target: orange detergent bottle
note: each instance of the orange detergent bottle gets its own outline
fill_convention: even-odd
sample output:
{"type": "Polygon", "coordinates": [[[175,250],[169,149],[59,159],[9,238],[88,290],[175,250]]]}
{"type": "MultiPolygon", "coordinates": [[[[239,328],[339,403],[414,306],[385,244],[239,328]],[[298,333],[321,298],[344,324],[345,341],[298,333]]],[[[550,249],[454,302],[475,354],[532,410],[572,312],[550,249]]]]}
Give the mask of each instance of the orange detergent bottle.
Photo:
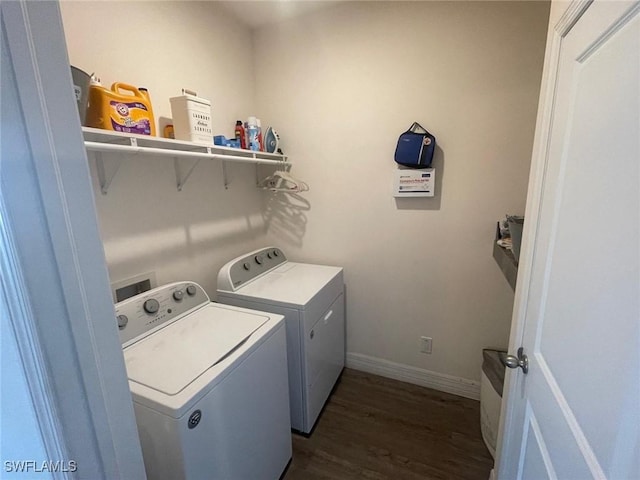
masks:
{"type": "Polygon", "coordinates": [[[86,126],[128,133],[155,136],[155,121],[148,91],[128,84],[116,82],[111,86],[111,90],[98,85],[91,85],[89,91],[89,106],[87,112],[86,126]],[[121,92],[129,92],[124,94],[121,92]]]}

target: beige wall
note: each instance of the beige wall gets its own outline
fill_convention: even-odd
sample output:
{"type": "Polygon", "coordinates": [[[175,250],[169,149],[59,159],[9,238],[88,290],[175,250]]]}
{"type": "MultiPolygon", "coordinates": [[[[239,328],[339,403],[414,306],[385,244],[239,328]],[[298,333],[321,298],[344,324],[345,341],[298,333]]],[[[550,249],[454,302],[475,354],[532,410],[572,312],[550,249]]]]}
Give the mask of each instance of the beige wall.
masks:
{"type": "Polygon", "coordinates": [[[354,2],[260,29],[254,33],[257,112],[279,129],[285,150],[294,161],[293,173],[309,183],[308,208],[293,199],[294,207],[273,200],[271,229],[269,237],[297,259],[344,266],[348,295],[348,351],[465,379],[478,380],[483,346],[507,346],[513,294],[491,256],[495,222],[506,213],[523,213],[548,19],[548,2],[354,2]],[[396,137],[416,119],[437,136],[439,148],[435,160],[438,190],[435,199],[393,199],[391,192],[396,137]],[[419,336],[433,336],[433,355],[419,353],[419,336]]]}
{"type": "MultiPolygon", "coordinates": [[[[232,136],[236,119],[248,117],[254,104],[251,32],[211,2],[63,2],[61,8],[71,64],[90,72],[96,72],[106,87],[117,81],[148,87],[156,116],[171,117],[169,98],[180,94],[183,87],[192,89],[212,102],[214,133],[232,136]]],[[[228,260],[247,251],[264,245],[263,196],[255,187],[255,169],[247,165],[228,165],[231,184],[228,190],[224,190],[220,161],[200,161],[182,192],[177,192],[173,160],[166,158],[148,158],[137,156],[123,160],[106,197],[99,193],[93,160],[91,164],[99,219],[111,280],[116,281],[149,271],[156,271],[159,284],[186,279],[194,280],[202,284],[210,295],[214,295],[217,270],[228,260]]]]}
{"type": "Polygon", "coordinates": [[[348,292],[348,351],[467,379],[478,380],[482,346],[506,346],[513,295],[491,257],[495,221],[506,213],[523,213],[549,4],[534,2],[351,2],[250,32],[212,2],[63,2],[62,11],[71,64],[99,75],[105,85],[120,80],[149,88],[156,116],[170,116],[169,98],[188,86],[213,102],[214,132],[231,135],[234,121],[254,113],[281,132],[283,147],[294,163],[293,173],[310,183],[312,190],[299,198],[265,194],[254,188],[255,174],[253,167],[230,165],[231,187],[224,190],[219,162],[201,162],[182,192],[176,192],[172,160],[140,157],[123,163],[107,195],[95,194],[99,217],[112,282],[154,269],[160,284],[187,278],[200,282],[213,296],[217,269],[230,258],[268,243],[278,244],[296,260],[344,265],[348,292]],[[416,119],[437,136],[437,196],[432,199],[395,199],[390,195],[396,137],[416,119]],[[418,353],[421,334],[433,337],[433,355],[418,353]]]}

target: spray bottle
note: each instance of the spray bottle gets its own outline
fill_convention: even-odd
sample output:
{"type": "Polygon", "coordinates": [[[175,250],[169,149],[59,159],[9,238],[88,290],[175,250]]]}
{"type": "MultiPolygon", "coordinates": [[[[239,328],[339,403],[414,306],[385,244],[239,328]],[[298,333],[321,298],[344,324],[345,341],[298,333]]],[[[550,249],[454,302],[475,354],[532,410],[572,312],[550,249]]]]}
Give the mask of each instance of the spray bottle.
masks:
{"type": "Polygon", "coordinates": [[[261,122],[259,118],[257,118],[256,121],[257,123],[258,133],[259,151],[263,151],[265,150],[264,146],[262,130],[261,126],[261,122]]]}
{"type": "Polygon", "coordinates": [[[245,131],[243,124],[241,120],[237,120],[235,128],[235,139],[240,141],[240,145],[242,149],[246,149],[247,147],[247,143],[245,131]]]}
{"type": "Polygon", "coordinates": [[[256,116],[249,116],[247,123],[247,128],[249,143],[248,147],[252,151],[260,151],[259,137],[259,133],[256,116]]]}

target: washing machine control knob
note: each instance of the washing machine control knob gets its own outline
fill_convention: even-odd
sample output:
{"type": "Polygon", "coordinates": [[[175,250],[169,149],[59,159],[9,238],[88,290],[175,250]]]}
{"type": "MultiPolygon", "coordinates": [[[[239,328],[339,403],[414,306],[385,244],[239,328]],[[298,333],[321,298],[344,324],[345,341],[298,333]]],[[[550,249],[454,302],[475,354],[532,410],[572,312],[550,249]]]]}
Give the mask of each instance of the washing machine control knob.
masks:
{"type": "Polygon", "coordinates": [[[251,270],[250,269],[250,264],[247,262],[246,262],[243,264],[243,268],[247,271],[251,270]]]}
{"type": "Polygon", "coordinates": [[[117,317],[117,321],[119,329],[121,330],[125,328],[128,322],[128,317],[125,315],[118,315],[117,317]]]}
{"type": "Polygon", "coordinates": [[[256,255],[255,258],[255,262],[259,265],[261,265],[263,262],[263,256],[261,255],[256,255]]]}
{"type": "Polygon", "coordinates": [[[273,254],[276,258],[277,256],[278,258],[279,254],[278,250],[273,249],[275,250],[273,250],[273,254]]]}
{"type": "Polygon", "coordinates": [[[149,299],[144,302],[143,307],[143,308],[147,313],[152,314],[157,313],[159,309],[159,305],[160,306],[158,301],[154,299],[149,299]]]}
{"type": "Polygon", "coordinates": [[[196,287],[193,285],[189,285],[186,287],[186,291],[189,296],[194,296],[196,293],[196,287]]]}
{"type": "Polygon", "coordinates": [[[173,299],[176,301],[182,301],[184,294],[185,293],[181,290],[178,290],[173,293],[173,299]]]}
{"type": "Polygon", "coordinates": [[[272,252],[267,252],[267,257],[270,259],[274,258],[273,257],[272,252]]]}

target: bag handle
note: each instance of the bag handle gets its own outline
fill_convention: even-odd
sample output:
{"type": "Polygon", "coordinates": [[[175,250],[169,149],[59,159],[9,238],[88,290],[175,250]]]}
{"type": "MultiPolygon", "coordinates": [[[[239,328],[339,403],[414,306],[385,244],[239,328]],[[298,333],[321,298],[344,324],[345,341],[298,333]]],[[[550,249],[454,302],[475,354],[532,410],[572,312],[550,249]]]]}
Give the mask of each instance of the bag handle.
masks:
{"type": "Polygon", "coordinates": [[[117,93],[121,93],[118,91],[122,90],[127,91],[133,93],[133,95],[138,96],[143,96],[136,86],[135,88],[135,86],[129,84],[117,82],[114,82],[111,87],[112,91],[116,92],[117,93]]]}
{"type": "Polygon", "coordinates": [[[424,133],[428,134],[429,132],[417,122],[413,122],[412,126],[406,131],[408,132],[419,133],[415,131],[418,128],[422,130],[423,132],[420,133],[424,133]]]}

